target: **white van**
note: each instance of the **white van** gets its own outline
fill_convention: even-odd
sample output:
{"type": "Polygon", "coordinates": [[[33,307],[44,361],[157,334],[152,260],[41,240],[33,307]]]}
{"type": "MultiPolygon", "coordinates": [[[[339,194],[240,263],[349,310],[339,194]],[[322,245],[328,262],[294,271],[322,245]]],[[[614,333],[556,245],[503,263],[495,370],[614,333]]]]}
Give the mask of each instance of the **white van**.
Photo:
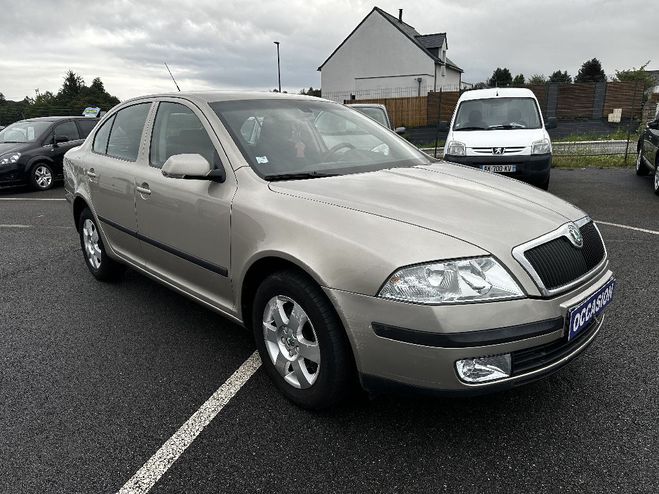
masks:
{"type": "Polygon", "coordinates": [[[459,99],[450,125],[444,152],[444,158],[449,161],[480,168],[485,171],[505,174],[528,182],[547,190],[549,183],[552,154],[551,142],[546,129],[555,127],[555,119],[550,119],[545,126],[538,102],[532,91],[522,88],[494,88],[489,89],[466,91],[459,99]]]}

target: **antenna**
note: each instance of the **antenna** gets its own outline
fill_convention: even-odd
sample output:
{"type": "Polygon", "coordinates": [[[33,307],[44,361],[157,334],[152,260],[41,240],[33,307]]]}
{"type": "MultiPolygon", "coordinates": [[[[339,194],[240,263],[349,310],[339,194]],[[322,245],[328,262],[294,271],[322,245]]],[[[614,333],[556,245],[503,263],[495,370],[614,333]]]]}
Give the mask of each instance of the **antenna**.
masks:
{"type": "Polygon", "coordinates": [[[166,62],[163,62],[166,68],[176,87],[179,92],[181,91],[173,75],[166,62]]]}

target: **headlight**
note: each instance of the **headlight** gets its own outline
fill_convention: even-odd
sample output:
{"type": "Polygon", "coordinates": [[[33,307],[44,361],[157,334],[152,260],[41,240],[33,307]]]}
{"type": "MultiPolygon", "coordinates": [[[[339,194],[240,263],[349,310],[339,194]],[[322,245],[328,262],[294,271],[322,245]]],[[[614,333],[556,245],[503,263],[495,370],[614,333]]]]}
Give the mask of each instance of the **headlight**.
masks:
{"type": "Polygon", "coordinates": [[[534,155],[539,154],[547,154],[551,153],[551,144],[548,138],[543,139],[539,140],[532,143],[532,153],[530,153],[534,155]]]}
{"type": "Polygon", "coordinates": [[[0,156],[0,165],[12,164],[17,162],[21,155],[21,153],[11,153],[0,156]]]}
{"type": "Polygon", "coordinates": [[[486,301],[517,298],[524,296],[522,290],[507,271],[492,256],[432,263],[402,268],[393,274],[378,293],[379,297],[423,304],[438,304],[474,301],[486,301]]]}
{"type": "Polygon", "coordinates": [[[464,143],[457,141],[449,141],[446,147],[445,155],[460,156],[465,156],[466,152],[466,148],[464,143]]]}

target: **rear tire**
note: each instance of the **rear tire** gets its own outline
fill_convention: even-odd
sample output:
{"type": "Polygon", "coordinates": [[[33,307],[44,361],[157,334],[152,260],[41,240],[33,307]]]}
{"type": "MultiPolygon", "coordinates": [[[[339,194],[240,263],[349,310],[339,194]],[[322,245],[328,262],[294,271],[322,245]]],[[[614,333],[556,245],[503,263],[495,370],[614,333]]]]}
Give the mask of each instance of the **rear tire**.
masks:
{"type": "Polygon", "coordinates": [[[38,163],[34,165],[30,171],[30,184],[33,189],[41,191],[44,191],[52,188],[54,181],[54,176],[52,168],[47,163],[38,163]]]}
{"type": "Polygon", "coordinates": [[[351,389],[354,381],[354,364],[348,340],[343,327],[333,307],[318,285],[302,273],[291,271],[280,271],[271,275],[264,280],[256,292],[252,310],[253,331],[256,343],[265,371],[283,395],[300,407],[312,410],[318,410],[335,406],[343,400],[351,389]]]}
{"type": "Polygon", "coordinates": [[[649,171],[645,165],[643,158],[643,151],[642,147],[638,150],[637,154],[635,168],[636,166],[636,174],[639,176],[644,176],[648,175],[649,171]]]}
{"type": "Polygon", "coordinates": [[[119,278],[125,269],[123,265],[118,263],[110,258],[107,254],[95,219],[89,209],[85,208],[80,215],[78,222],[78,228],[82,250],[86,265],[93,276],[100,281],[113,281],[119,278]]]}

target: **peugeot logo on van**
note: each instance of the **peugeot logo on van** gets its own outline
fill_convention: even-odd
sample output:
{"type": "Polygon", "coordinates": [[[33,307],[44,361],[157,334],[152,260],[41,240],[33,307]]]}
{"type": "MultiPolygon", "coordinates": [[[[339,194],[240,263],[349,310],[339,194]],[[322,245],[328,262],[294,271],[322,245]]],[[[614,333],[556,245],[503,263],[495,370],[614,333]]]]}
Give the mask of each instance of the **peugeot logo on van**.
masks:
{"type": "Polygon", "coordinates": [[[580,231],[573,223],[568,226],[568,238],[573,245],[578,248],[583,248],[583,239],[582,235],[580,231]]]}
{"type": "Polygon", "coordinates": [[[504,154],[505,148],[503,147],[493,147],[492,150],[493,155],[504,154]]]}

